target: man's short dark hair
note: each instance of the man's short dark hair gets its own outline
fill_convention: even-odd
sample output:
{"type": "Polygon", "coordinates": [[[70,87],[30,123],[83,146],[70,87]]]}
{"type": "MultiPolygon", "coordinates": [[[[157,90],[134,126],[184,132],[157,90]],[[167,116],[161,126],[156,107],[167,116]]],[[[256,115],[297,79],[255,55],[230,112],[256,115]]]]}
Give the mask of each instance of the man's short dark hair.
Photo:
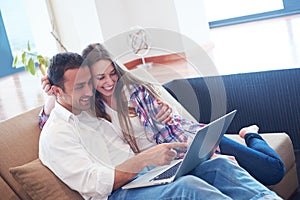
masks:
{"type": "Polygon", "coordinates": [[[69,69],[74,69],[79,68],[82,66],[83,60],[82,56],[76,53],[69,52],[65,52],[63,53],[59,53],[52,57],[50,61],[50,65],[48,69],[48,78],[50,82],[51,85],[55,85],[63,89],[64,91],[64,73],[69,69]]]}

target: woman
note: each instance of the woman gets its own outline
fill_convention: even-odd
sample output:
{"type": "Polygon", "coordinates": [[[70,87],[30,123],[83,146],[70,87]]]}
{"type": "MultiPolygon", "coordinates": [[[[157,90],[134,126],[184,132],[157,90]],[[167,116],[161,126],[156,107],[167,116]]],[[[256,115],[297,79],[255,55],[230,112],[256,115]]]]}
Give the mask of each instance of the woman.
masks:
{"type": "MultiPolygon", "coordinates": [[[[90,44],[82,53],[86,63],[90,68],[92,74],[95,91],[95,105],[94,109],[97,117],[104,118],[113,123],[115,127],[119,128],[120,137],[124,138],[134,152],[138,153],[156,144],[174,142],[187,142],[192,135],[185,132],[196,133],[204,124],[191,122],[176,114],[170,115],[171,110],[167,109],[163,112],[167,107],[160,99],[159,91],[151,84],[140,80],[127,71],[124,70],[114,62],[112,60],[110,55],[102,45],[98,44],[90,44]]],[[[284,175],[285,171],[284,165],[278,155],[261,137],[258,133],[258,127],[254,125],[240,130],[239,135],[246,140],[247,147],[236,142],[224,136],[219,146],[222,154],[234,156],[237,162],[253,176],[262,183],[266,185],[272,185],[278,183],[284,175]]],[[[51,110],[51,105],[49,110],[45,109],[40,118],[40,125],[42,126],[51,110]]],[[[48,91],[47,80],[44,80],[44,91],[48,91]]]]}

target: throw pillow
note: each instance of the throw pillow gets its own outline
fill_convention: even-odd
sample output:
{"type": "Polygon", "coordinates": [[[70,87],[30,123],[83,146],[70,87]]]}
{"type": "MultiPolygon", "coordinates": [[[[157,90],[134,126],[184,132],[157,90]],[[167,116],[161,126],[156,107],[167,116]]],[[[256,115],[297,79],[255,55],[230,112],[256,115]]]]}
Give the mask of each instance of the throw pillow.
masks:
{"type": "Polygon", "coordinates": [[[21,166],[14,167],[9,169],[10,173],[12,174],[14,178],[24,189],[30,197],[34,200],[58,200],[56,199],[65,200],[80,200],[84,199],[79,195],[79,193],[71,189],[66,185],[51,172],[47,167],[43,165],[39,159],[35,160],[21,166]]]}

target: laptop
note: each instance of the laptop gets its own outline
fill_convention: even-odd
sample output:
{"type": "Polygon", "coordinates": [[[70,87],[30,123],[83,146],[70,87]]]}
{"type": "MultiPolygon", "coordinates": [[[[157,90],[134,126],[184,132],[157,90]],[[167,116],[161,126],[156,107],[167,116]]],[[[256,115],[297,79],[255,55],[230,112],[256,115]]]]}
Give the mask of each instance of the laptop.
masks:
{"type": "Polygon", "coordinates": [[[192,170],[197,166],[205,161],[210,159],[213,154],[218,146],[222,137],[228,128],[234,116],[235,116],[236,110],[233,111],[223,116],[201,128],[195,135],[183,159],[173,160],[170,165],[159,166],[154,168],[123,186],[122,189],[127,189],[143,187],[165,184],[172,182],[178,178],[188,173],[192,170]]]}

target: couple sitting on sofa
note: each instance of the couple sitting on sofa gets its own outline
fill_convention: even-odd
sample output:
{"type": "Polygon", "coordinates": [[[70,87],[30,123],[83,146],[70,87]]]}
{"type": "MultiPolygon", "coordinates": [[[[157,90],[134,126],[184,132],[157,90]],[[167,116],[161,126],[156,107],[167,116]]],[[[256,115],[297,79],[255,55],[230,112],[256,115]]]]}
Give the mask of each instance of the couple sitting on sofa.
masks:
{"type": "MultiPolygon", "coordinates": [[[[186,146],[181,143],[186,143],[189,137],[184,131],[195,132],[203,125],[186,120],[179,115],[173,114],[167,105],[159,100],[158,92],[152,86],[137,79],[114,63],[106,50],[99,44],[93,44],[83,51],[84,64],[80,69],[85,76],[77,74],[81,60],[78,55],[70,53],[56,55],[53,59],[48,74],[49,78],[43,79],[44,89],[49,93],[53,92],[56,97],[57,102],[49,120],[42,131],[40,143],[40,159],[47,166],[60,178],[72,188],[80,192],[84,197],[88,197],[117,198],[125,193],[118,188],[137,174],[144,167],[148,165],[160,165],[169,163],[176,155],[173,148],[186,146]],[[106,171],[99,175],[95,165],[96,159],[78,143],[85,141],[81,138],[92,136],[88,134],[81,135],[79,131],[86,127],[86,123],[92,124],[103,131],[106,126],[105,133],[106,141],[118,141],[118,149],[128,154],[120,160],[120,151],[114,150],[108,154],[116,156],[111,161],[113,172],[101,164],[99,168],[106,171]],[[90,115],[81,111],[90,110],[90,99],[92,95],[92,85],[89,73],[89,68],[92,74],[92,78],[95,89],[95,100],[93,109],[99,121],[88,122],[90,115]],[[99,179],[107,180],[105,183],[99,183],[99,179]],[[53,87],[49,90],[48,80],[53,87]],[[80,96],[75,96],[80,94],[81,89],[84,93],[80,96]],[[72,131],[71,135],[65,134],[72,131]],[[74,127],[70,127],[73,122],[74,127]],[[82,161],[87,161],[83,165],[82,161]],[[155,157],[152,161],[151,156],[155,157]],[[75,156],[78,160],[74,160],[75,156]]],[[[192,180],[188,177],[180,180],[178,184],[171,184],[163,194],[164,189],[140,189],[140,196],[149,190],[157,198],[158,194],[166,196],[180,194],[186,186],[191,195],[208,195],[205,191],[209,191],[210,196],[217,198],[235,197],[242,195],[239,191],[248,191],[243,194],[245,198],[260,197],[260,193],[271,194],[266,188],[247,175],[243,170],[226,159],[218,158],[207,162],[194,171],[194,176],[202,178],[197,180],[198,185],[193,186],[184,183],[192,180]],[[239,183],[235,185],[231,182],[225,182],[229,176],[239,183]],[[233,176],[221,173],[232,169],[233,176]],[[227,169],[218,168],[221,160],[227,169]],[[179,193],[175,193],[170,188],[178,188],[179,184],[181,189],[175,190],[179,193]],[[214,172],[214,183],[210,178],[214,172]],[[228,186],[233,186],[234,190],[228,189],[228,186]],[[253,190],[249,191],[249,186],[253,186],[253,190]],[[208,169],[216,171],[208,173],[208,169]],[[197,189],[201,185],[201,191],[197,189]]],[[[278,183],[284,175],[284,167],[279,157],[258,134],[258,129],[255,125],[240,130],[240,136],[244,138],[248,147],[243,146],[223,136],[220,146],[221,153],[234,156],[238,163],[256,178],[264,184],[269,185],[278,183]]],[[[40,118],[41,128],[47,119],[52,108],[45,106],[40,118]]],[[[101,140],[97,141],[95,136],[97,147],[105,152],[111,150],[101,147],[101,140]]],[[[131,192],[126,192],[128,199],[132,195],[138,198],[138,192],[131,192]]]]}

